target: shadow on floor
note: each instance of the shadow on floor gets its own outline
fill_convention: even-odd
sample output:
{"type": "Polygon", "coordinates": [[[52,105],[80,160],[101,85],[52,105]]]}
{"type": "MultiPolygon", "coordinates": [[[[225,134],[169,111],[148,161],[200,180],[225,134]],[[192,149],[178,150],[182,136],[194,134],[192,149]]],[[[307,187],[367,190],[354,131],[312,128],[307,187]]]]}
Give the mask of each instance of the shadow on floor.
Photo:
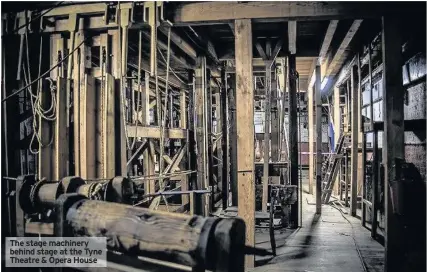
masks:
{"type": "MultiPolygon", "coordinates": [[[[313,235],[312,234],[316,226],[319,221],[320,215],[315,214],[312,219],[311,224],[307,225],[309,226],[308,232],[309,234],[305,236],[302,249],[297,250],[294,252],[288,253],[285,255],[278,255],[266,258],[260,259],[255,261],[255,266],[260,266],[265,265],[270,263],[282,262],[287,260],[304,258],[309,256],[308,247],[312,242],[313,235]]],[[[277,246],[277,249],[279,249],[286,246],[287,238],[295,234],[301,229],[299,228],[292,231],[285,231],[279,238],[276,234],[276,241],[285,241],[277,246]]],[[[264,241],[259,243],[266,243],[264,241]]]]}

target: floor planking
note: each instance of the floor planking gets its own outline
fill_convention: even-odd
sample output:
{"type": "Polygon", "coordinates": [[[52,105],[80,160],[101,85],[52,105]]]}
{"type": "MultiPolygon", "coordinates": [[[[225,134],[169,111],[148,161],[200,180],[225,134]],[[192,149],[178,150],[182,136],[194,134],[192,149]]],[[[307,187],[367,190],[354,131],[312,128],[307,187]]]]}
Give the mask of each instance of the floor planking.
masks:
{"type": "MultiPolygon", "coordinates": [[[[338,271],[353,272],[361,272],[365,271],[363,265],[352,237],[355,237],[357,245],[367,271],[372,272],[383,271],[384,261],[384,248],[376,241],[371,238],[369,230],[362,227],[359,219],[351,217],[347,214],[343,214],[350,222],[347,221],[338,210],[329,205],[323,205],[322,210],[322,215],[319,217],[315,215],[315,197],[304,192],[302,197],[303,203],[302,228],[295,230],[283,229],[275,231],[277,250],[277,254],[274,258],[256,257],[256,268],[247,271],[260,272],[291,271],[298,272],[302,271],[309,272],[331,272],[338,271]]],[[[271,249],[268,229],[257,229],[255,238],[256,240],[256,247],[271,249]]],[[[303,191],[308,191],[308,179],[304,180],[303,191]]]]}

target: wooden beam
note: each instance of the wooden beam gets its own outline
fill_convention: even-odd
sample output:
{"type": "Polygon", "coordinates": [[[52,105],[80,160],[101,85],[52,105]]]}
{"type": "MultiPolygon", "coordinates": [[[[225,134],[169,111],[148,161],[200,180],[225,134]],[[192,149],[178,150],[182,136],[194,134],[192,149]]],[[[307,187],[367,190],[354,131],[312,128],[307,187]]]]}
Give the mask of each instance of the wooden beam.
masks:
{"type": "MultiPolygon", "coordinates": [[[[195,49],[187,42],[178,35],[172,28],[171,31],[170,35],[171,41],[185,53],[189,56],[194,59],[197,57],[197,53],[195,49]]],[[[162,26],[158,27],[158,28],[160,31],[161,32],[167,36],[168,34],[168,30],[166,27],[162,26]]]]}
{"type": "MultiPolygon", "coordinates": [[[[288,124],[289,128],[288,132],[289,134],[289,140],[290,178],[290,184],[298,186],[298,159],[299,155],[298,150],[298,134],[297,111],[297,94],[296,59],[295,54],[291,54],[288,58],[289,68],[288,80],[289,84],[289,93],[288,91],[289,99],[289,120],[288,124]]],[[[299,223],[298,200],[295,204],[291,205],[291,212],[290,219],[292,228],[297,228],[299,223]]]]}
{"type": "Polygon", "coordinates": [[[385,271],[405,271],[407,267],[405,266],[408,262],[404,252],[405,236],[405,230],[400,217],[393,212],[392,197],[390,187],[392,181],[399,179],[397,172],[401,170],[398,165],[395,165],[397,160],[405,158],[404,141],[404,100],[405,92],[403,88],[402,75],[402,65],[403,61],[402,52],[402,36],[401,21],[393,17],[382,17],[382,39],[383,79],[384,92],[383,93],[384,133],[382,146],[384,170],[385,206],[385,213],[386,217],[385,221],[385,271]]]}
{"type": "MultiPolygon", "coordinates": [[[[238,199],[239,197],[238,215],[244,220],[246,227],[246,246],[255,246],[255,190],[254,167],[254,132],[253,128],[250,124],[254,124],[254,107],[253,109],[254,98],[252,64],[252,28],[250,19],[235,20],[235,29],[236,75],[236,101],[240,101],[236,105],[237,136],[238,168],[238,199]]],[[[254,255],[245,255],[245,268],[248,269],[254,267],[254,255]]]]}
{"type": "Polygon", "coordinates": [[[290,54],[296,54],[296,36],[297,34],[296,21],[289,21],[288,24],[288,49],[290,54]]]}
{"type": "Polygon", "coordinates": [[[263,212],[267,212],[268,193],[269,175],[270,150],[270,138],[271,116],[271,63],[266,62],[266,75],[265,80],[266,84],[265,89],[265,98],[264,131],[264,155],[263,179],[262,210],[263,212]]]}
{"type": "MultiPolygon", "coordinates": [[[[207,149],[206,120],[206,113],[205,109],[206,105],[207,88],[206,61],[206,57],[202,56],[197,58],[196,65],[197,69],[195,71],[195,83],[194,104],[196,116],[195,131],[195,136],[197,160],[197,189],[205,189],[209,186],[208,182],[207,149]]],[[[200,207],[202,211],[206,211],[205,206],[207,204],[206,201],[202,201],[202,207],[200,207]]]]}
{"type": "Polygon", "coordinates": [[[67,110],[66,87],[67,81],[62,77],[57,77],[57,82],[56,113],[55,128],[55,142],[54,151],[55,151],[53,164],[54,172],[53,179],[58,180],[68,175],[68,163],[69,159],[68,154],[69,143],[67,135],[67,110]]]}
{"type": "Polygon", "coordinates": [[[220,91],[220,107],[221,105],[220,112],[221,125],[222,139],[222,173],[222,206],[224,210],[228,207],[229,183],[228,165],[229,165],[228,143],[229,135],[227,112],[228,112],[227,86],[225,68],[221,69],[221,81],[222,85],[220,91]]]}
{"type": "MultiPolygon", "coordinates": [[[[333,100],[333,115],[334,135],[334,143],[333,143],[335,147],[337,146],[339,138],[341,134],[340,127],[341,129],[341,118],[340,97],[340,88],[338,87],[334,87],[333,100]]],[[[341,184],[341,176],[339,173],[335,179],[335,193],[338,194],[338,188],[340,188],[341,184]]],[[[338,163],[341,164],[341,161],[338,163]]]]}
{"type": "Polygon", "coordinates": [[[339,70],[345,61],[348,54],[348,48],[350,43],[356,34],[363,20],[354,20],[353,24],[350,27],[347,33],[336,52],[332,60],[329,65],[328,65],[325,73],[325,77],[328,77],[332,75],[336,75],[339,71],[339,70]]]}
{"type": "Polygon", "coordinates": [[[238,206],[238,196],[237,191],[238,191],[237,158],[237,128],[236,121],[237,123],[236,110],[237,105],[236,100],[236,88],[235,75],[230,75],[230,77],[227,81],[231,87],[228,91],[229,111],[229,118],[230,134],[229,141],[230,163],[230,186],[231,194],[232,206],[238,206]]]}
{"type": "MultiPolygon", "coordinates": [[[[50,122],[45,119],[41,115],[37,116],[37,121],[39,126],[38,137],[40,138],[40,142],[44,144],[39,147],[38,160],[38,178],[40,179],[45,178],[49,180],[53,179],[54,166],[52,162],[54,153],[54,146],[46,144],[50,142],[50,141],[53,128],[50,122]]],[[[43,91],[41,92],[40,97],[40,106],[44,109],[50,108],[49,96],[50,92],[46,89],[49,88],[47,80],[44,85],[42,81],[39,83],[43,91]]]]}
{"type": "Polygon", "coordinates": [[[115,148],[111,148],[115,146],[115,105],[114,101],[115,93],[115,81],[114,77],[110,74],[106,74],[104,81],[104,90],[101,90],[102,94],[101,95],[102,102],[101,115],[102,116],[101,123],[102,128],[101,129],[102,144],[101,149],[101,172],[103,178],[111,178],[115,176],[115,148]]]}
{"type": "Polygon", "coordinates": [[[95,109],[96,105],[95,98],[95,79],[91,75],[85,74],[84,80],[84,87],[80,89],[79,103],[80,105],[80,116],[79,120],[80,132],[80,169],[80,175],[83,179],[90,178],[96,178],[96,154],[95,145],[96,147],[95,138],[95,126],[96,122],[95,115],[95,109]]]}
{"type": "MultiPolygon", "coordinates": [[[[263,22],[280,20],[284,21],[319,20],[344,19],[374,18],[385,12],[386,8],[383,4],[368,3],[364,4],[359,3],[325,2],[258,2],[205,2],[180,4],[175,10],[173,21],[174,25],[206,24],[221,23],[228,22],[232,20],[249,18],[262,20],[263,22]]],[[[399,5],[392,5],[395,11],[399,5]]],[[[391,11],[389,6],[387,12],[391,11]]]]}
{"type": "Polygon", "coordinates": [[[314,137],[315,128],[314,121],[314,104],[315,96],[314,87],[309,87],[308,90],[308,128],[309,138],[308,142],[309,146],[309,187],[308,185],[309,190],[309,194],[313,194],[313,188],[315,169],[314,142],[315,144],[314,137]]]}
{"type": "Polygon", "coordinates": [[[319,64],[322,65],[325,60],[327,54],[329,50],[330,45],[338,24],[338,20],[331,20],[329,24],[323,40],[319,55],[319,64]]]}
{"type": "MultiPolygon", "coordinates": [[[[129,124],[127,125],[128,137],[157,138],[155,139],[160,138],[160,135],[161,131],[160,127],[152,126],[143,126],[139,125],[135,126],[134,124],[129,124]]],[[[188,132],[186,129],[176,128],[171,128],[169,129],[165,129],[165,133],[164,135],[165,139],[185,139],[188,132]]]]}
{"type": "Polygon", "coordinates": [[[359,118],[358,114],[359,110],[359,98],[359,87],[357,81],[358,73],[356,64],[351,68],[351,171],[351,181],[350,196],[351,200],[350,205],[350,214],[356,217],[357,203],[358,165],[358,159],[359,129],[359,118]]]}
{"type": "Polygon", "coordinates": [[[322,165],[322,112],[321,89],[321,68],[318,64],[316,67],[315,96],[316,108],[316,153],[316,210],[316,214],[321,214],[322,206],[322,202],[321,198],[322,194],[322,178],[321,180],[322,175],[321,171],[322,165]]]}

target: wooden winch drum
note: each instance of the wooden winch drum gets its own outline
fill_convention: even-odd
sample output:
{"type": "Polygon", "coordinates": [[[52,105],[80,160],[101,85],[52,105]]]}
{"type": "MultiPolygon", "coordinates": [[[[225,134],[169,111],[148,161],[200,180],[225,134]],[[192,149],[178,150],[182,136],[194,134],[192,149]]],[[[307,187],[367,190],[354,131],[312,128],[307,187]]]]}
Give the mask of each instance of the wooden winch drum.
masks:
{"type": "MultiPolygon", "coordinates": [[[[149,209],[102,201],[83,199],[78,200],[64,210],[64,220],[60,221],[68,225],[62,227],[68,231],[62,236],[107,237],[107,245],[110,250],[121,252],[133,256],[142,256],[176,263],[192,267],[202,267],[206,269],[219,271],[218,266],[224,266],[228,268],[236,266],[236,271],[243,271],[237,267],[242,266],[244,261],[245,227],[244,221],[238,218],[225,219],[210,217],[193,216],[182,214],[154,211],[149,209]]],[[[68,196],[64,194],[61,198],[68,196]]]]}

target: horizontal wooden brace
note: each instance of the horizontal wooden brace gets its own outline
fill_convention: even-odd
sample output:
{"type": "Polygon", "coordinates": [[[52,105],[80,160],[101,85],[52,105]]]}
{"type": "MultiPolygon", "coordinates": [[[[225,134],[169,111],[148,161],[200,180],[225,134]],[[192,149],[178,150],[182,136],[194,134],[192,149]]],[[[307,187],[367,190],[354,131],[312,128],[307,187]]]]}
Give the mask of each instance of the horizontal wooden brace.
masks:
{"type": "MultiPolygon", "coordinates": [[[[161,131],[160,127],[154,126],[137,126],[130,124],[127,125],[128,137],[156,138],[160,138],[160,135],[161,131]]],[[[188,130],[179,128],[169,128],[171,129],[165,128],[164,133],[165,131],[164,138],[173,139],[185,139],[187,138],[188,130]]]]}

